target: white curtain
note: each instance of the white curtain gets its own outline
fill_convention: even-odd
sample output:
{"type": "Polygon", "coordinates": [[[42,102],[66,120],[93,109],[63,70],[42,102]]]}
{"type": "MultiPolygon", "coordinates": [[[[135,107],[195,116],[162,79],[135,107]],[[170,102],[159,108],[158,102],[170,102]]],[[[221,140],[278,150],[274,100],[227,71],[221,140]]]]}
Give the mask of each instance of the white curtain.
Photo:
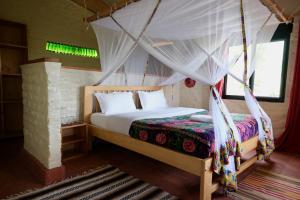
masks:
{"type": "Polygon", "coordinates": [[[100,55],[100,60],[101,66],[103,73],[101,78],[97,84],[103,83],[106,79],[120,68],[124,64],[127,59],[137,46],[135,39],[139,38],[148,24],[148,21],[152,14],[159,0],[154,0],[152,1],[142,1],[138,4],[131,4],[122,10],[113,13],[111,17],[107,17],[103,19],[94,21],[91,24],[95,32],[98,43],[100,55]],[[138,16],[137,18],[133,18],[128,21],[128,13],[134,16],[138,16]],[[130,35],[128,34],[130,31],[130,35]]]}
{"type": "MultiPolygon", "coordinates": [[[[149,54],[148,60],[148,64],[146,68],[145,78],[143,84],[144,85],[160,85],[161,83],[166,81],[174,72],[172,69],[162,63],[154,57],[153,56],[149,54]]],[[[168,84],[166,85],[170,85],[172,84],[168,84]]]]}
{"type": "Polygon", "coordinates": [[[146,71],[148,63],[148,59],[149,55],[144,49],[139,46],[137,46],[137,47],[134,51],[129,57],[124,64],[124,74],[126,78],[126,85],[142,85],[144,79],[144,75],[146,71]]]}
{"type": "MultiPolygon", "coordinates": [[[[244,84],[244,90],[245,100],[248,108],[253,117],[255,118],[258,124],[259,144],[257,149],[258,159],[268,158],[270,154],[274,148],[274,141],[273,134],[272,123],[270,118],[259,104],[248,85],[250,79],[254,72],[258,68],[256,60],[260,58],[256,54],[258,47],[259,49],[259,44],[264,43],[270,42],[278,26],[278,22],[274,15],[271,14],[267,17],[262,19],[261,26],[256,31],[253,27],[254,22],[252,21],[253,17],[249,11],[249,7],[245,6],[244,8],[245,14],[246,42],[247,50],[246,71],[242,70],[238,70],[239,72],[243,72],[245,73],[236,74],[232,73],[238,80],[244,84]]],[[[243,69],[245,60],[244,59],[244,52],[242,52],[239,57],[237,61],[233,66],[237,68],[243,69]]],[[[236,47],[242,49],[243,44],[236,47]]]]}
{"type": "Polygon", "coordinates": [[[245,100],[248,108],[252,115],[256,120],[258,124],[259,142],[257,150],[258,157],[261,161],[261,159],[267,159],[271,153],[274,149],[274,143],[272,123],[270,118],[267,114],[259,104],[248,85],[250,79],[254,72],[257,68],[256,63],[256,59],[259,59],[256,55],[256,51],[260,43],[264,43],[270,41],[273,35],[269,33],[274,33],[277,27],[273,25],[274,26],[269,26],[262,29],[257,35],[253,42],[250,46],[249,51],[247,51],[249,60],[248,59],[247,72],[246,78],[244,81],[245,87],[244,85],[245,100]]]}

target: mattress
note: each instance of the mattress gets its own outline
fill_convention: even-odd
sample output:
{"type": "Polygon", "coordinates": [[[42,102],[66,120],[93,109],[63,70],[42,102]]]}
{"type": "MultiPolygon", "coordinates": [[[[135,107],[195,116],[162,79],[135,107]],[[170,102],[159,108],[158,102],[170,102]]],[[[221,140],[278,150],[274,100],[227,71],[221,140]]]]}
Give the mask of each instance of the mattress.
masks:
{"type": "Polygon", "coordinates": [[[91,124],[95,125],[95,126],[109,130],[114,132],[121,133],[129,136],[129,132],[132,122],[138,120],[156,118],[160,118],[171,117],[190,114],[198,112],[205,111],[205,109],[188,108],[182,107],[169,107],[167,108],[162,108],[154,110],[148,111],[138,110],[135,112],[108,115],[101,113],[93,113],[91,116],[91,124]]]}
{"type": "MultiPolygon", "coordinates": [[[[191,120],[191,114],[185,115],[162,118],[157,118],[137,120],[132,123],[129,133],[131,137],[150,143],[157,145],[183,153],[201,158],[206,158],[211,157],[214,150],[214,127],[212,122],[202,122],[191,120]]],[[[258,134],[258,128],[256,120],[249,115],[237,114],[231,114],[243,142],[253,137],[258,134]]],[[[193,114],[202,115],[207,115],[207,111],[201,111],[193,114]]]]}
{"type": "MultiPolygon", "coordinates": [[[[91,123],[96,126],[109,130],[113,132],[125,134],[137,139],[177,151],[186,154],[195,156],[201,158],[205,158],[210,157],[214,150],[214,130],[212,122],[205,122],[193,121],[190,116],[194,114],[201,115],[207,115],[207,111],[203,109],[199,109],[179,107],[174,107],[172,108],[166,108],[150,111],[137,110],[136,112],[110,115],[106,115],[99,113],[92,114],[91,119],[91,123]]],[[[258,126],[256,120],[251,115],[237,114],[232,114],[232,117],[241,137],[241,141],[245,141],[257,135],[258,133],[258,126]]]]}

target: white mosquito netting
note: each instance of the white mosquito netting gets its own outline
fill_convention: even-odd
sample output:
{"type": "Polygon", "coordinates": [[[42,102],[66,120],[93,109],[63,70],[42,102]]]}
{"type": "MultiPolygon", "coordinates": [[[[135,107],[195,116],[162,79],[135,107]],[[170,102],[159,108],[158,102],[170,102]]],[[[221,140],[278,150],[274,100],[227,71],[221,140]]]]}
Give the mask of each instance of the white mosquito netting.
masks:
{"type": "Polygon", "coordinates": [[[279,22],[259,0],[140,0],[121,9],[104,18],[91,22],[97,38],[101,58],[102,76],[97,84],[140,85],[167,85],[176,83],[188,77],[211,85],[210,112],[213,117],[215,139],[214,168],[215,172],[223,175],[223,182],[225,186],[236,189],[236,171],[239,167],[240,147],[241,139],[229,112],[214,86],[228,73],[245,86],[245,99],[249,109],[258,122],[259,126],[259,137],[263,147],[267,138],[272,138],[272,127],[270,119],[258,104],[255,98],[247,85],[248,81],[255,69],[255,60],[256,44],[270,41],[277,27],[279,22]],[[242,73],[234,73],[230,71],[241,71],[242,73]],[[238,67],[242,70],[231,70],[238,67]]]}

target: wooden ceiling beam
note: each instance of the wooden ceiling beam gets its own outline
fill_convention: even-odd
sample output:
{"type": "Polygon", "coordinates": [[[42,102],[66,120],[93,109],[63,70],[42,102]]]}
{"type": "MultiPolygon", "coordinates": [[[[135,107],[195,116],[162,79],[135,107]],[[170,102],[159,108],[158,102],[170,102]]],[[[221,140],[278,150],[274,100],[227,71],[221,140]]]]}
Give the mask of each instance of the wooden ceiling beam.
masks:
{"type": "Polygon", "coordinates": [[[87,4],[87,7],[85,8],[83,1],[75,0],[71,0],[69,1],[76,5],[84,9],[86,9],[89,11],[95,14],[96,14],[95,10],[91,9],[87,4]]]}
{"type": "MultiPolygon", "coordinates": [[[[134,2],[141,1],[139,0],[120,0],[116,2],[118,3],[113,4],[109,7],[107,4],[100,0],[98,1],[100,1],[108,8],[104,10],[100,10],[95,14],[83,20],[87,20],[89,22],[95,21],[95,20],[103,18],[110,16],[110,14],[125,7],[127,5],[134,2]]],[[[274,0],[260,0],[260,2],[268,8],[271,12],[275,14],[275,15],[281,22],[285,22],[286,23],[291,21],[292,19],[286,15],[285,14],[283,11],[283,9],[278,6],[275,2],[274,0]]]]}
{"type": "Polygon", "coordinates": [[[293,19],[290,19],[284,14],[283,9],[278,6],[274,1],[275,0],[260,0],[260,2],[268,8],[271,12],[275,14],[275,15],[281,22],[285,22],[286,23],[291,22],[289,21],[293,19]]]}
{"type": "Polygon", "coordinates": [[[86,20],[89,22],[95,21],[95,20],[107,17],[109,16],[114,12],[121,9],[134,2],[141,1],[139,0],[126,0],[120,3],[113,4],[110,8],[110,10],[100,11],[98,11],[98,14],[93,15],[87,18],[86,20]]]}

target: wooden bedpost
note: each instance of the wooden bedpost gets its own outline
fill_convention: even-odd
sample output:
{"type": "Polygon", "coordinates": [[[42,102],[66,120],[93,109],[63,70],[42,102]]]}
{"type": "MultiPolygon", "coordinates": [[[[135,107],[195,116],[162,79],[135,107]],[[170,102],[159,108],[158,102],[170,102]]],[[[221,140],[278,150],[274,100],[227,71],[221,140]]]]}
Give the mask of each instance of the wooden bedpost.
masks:
{"type": "Polygon", "coordinates": [[[212,176],[213,172],[210,170],[203,170],[200,177],[200,200],[211,200],[212,190],[212,176]]]}
{"type": "Polygon", "coordinates": [[[92,114],[93,110],[93,93],[94,93],[93,89],[95,89],[91,86],[85,86],[84,89],[83,102],[84,100],[83,109],[83,118],[85,123],[89,123],[90,121],[90,115],[92,114]]]}

